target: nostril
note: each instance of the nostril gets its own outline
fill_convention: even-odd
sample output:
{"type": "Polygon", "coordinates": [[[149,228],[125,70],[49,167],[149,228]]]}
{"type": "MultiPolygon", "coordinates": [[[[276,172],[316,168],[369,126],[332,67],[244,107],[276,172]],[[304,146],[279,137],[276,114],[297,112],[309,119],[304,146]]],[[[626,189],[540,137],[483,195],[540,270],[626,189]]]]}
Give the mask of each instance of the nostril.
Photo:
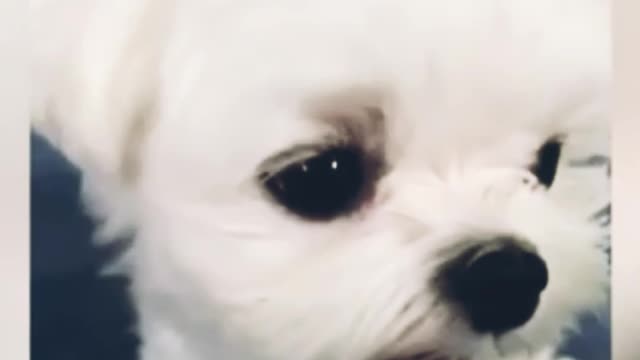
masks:
{"type": "Polygon", "coordinates": [[[543,260],[537,255],[531,252],[514,249],[502,249],[504,250],[494,251],[483,255],[473,259],[467,266],[465,279],[469,282],[466,286],[470,288],[478,288],[478,290],[495,288],[500,291],[521,289],[523,291],[539,292],[545,289],[548,283],[548,274],[546,266],[543,260]]]}

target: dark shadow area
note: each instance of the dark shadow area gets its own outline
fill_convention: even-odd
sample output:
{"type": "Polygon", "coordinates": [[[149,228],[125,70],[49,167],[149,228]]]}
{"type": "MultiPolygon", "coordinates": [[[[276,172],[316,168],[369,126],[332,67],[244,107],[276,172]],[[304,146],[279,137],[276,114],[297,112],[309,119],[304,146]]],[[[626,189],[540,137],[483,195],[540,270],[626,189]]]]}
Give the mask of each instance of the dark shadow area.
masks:
{"type": "Polygon", "coordinates": [[[76,170],[54,151],[40,138],[33,136],[31,140],[31,299],[31,360],[135,360],[138,341],[131,330],[136,318],[127,298],[127,281],[123,278],[98,276],[98,269],[116,253],[114,249],[97,249],[90,244],[94,224],[83,212],[79,199],[79,177],[76,170]]]}

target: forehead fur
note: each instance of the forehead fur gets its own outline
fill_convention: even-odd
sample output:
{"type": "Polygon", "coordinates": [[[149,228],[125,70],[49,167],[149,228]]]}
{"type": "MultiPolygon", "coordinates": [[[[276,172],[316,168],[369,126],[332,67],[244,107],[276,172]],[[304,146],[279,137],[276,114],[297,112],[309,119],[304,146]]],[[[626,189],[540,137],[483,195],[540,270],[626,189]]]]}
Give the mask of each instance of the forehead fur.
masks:
{"type": "MultiPolygon", "coordinates": [[[[336,122],[320,122],[307,105],[323,100],[324,113],[356,112],[370,106],[383,112],[385,150],[391,158],[419,155],[448,162],[453,153],[464,158],[497,148],[489,157],[515,157],[507,162],[523,162],[547,137],[592,130],[604,111],[609,68],[605,23],[595,14],[568,15],[561,10],[572,2],[518,1],[516,7],[492,0],[480,6],[469,0],[456,0],[447,2],[379,1],[325,2],[318,4],[288,2],[287,6],[252,6],[250,10],[224,13],[219,19],[208,1],[190,2],[179,9],[174,32],[162,63],[161,102],[154,151],[178,158],[170,164],[183,164],[186,171],[171,171],[170,177],[189,173],[188,168],[201,168],[204,162],[214,175],[222,169],[237,171],[226,179],[231,183],[245,180],[263,159],[298,143],[313,143],[335,131],[336,122]],[[222,146],[228,151],[212,154],[207,149],[222,146]],[[229,160],[238,166],[228,169],[229,160]]],[[[358,123],[358,116],[343,117],[358,123]]]]}

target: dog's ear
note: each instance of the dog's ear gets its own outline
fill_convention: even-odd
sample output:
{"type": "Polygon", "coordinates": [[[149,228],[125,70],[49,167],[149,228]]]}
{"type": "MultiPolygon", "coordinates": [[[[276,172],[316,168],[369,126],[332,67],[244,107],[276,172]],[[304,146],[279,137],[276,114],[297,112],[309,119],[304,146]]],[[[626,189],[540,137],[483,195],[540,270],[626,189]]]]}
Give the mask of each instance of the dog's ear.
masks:
{"type": "Polygon", "coordinates": [[[166,7],[149,5],[144,2],[86,2],[69,1],[64,3],[50,2],[31,7],[32,75],[32,125],[35,131],[46,138],[83,172],[91,172],[115,179],[121,179],[131,175],[138,137],[148,123],[153,108],[160,57],[167,29],[166,7]]]}

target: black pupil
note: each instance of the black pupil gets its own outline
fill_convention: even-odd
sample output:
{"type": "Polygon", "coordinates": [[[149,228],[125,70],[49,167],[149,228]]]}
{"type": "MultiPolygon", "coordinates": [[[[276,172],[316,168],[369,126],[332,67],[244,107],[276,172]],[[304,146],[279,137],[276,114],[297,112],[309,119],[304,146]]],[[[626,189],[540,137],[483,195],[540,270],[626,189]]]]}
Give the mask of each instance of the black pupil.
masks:
{"type": "Polygon", "coordinates": [[[550,140],[543,145],[538,151],[536,164],[532,167],[531,171],[536,175],[540,183],[549,188],[553,183],[556,174],[562,146],[561,142],[554,140],[550,140]]]}
{"type": "Polygon", "coordinates": [[[347,148],[339,148],[326,151],[306,161],[291,165],[268,179],[265,184],[267,188],[278,202],[294,213],[307,218],[320,220],[328,219],[352,210],[362,195],[365,179],[364,168],[361,155],[357,149],[347,148]]]}

